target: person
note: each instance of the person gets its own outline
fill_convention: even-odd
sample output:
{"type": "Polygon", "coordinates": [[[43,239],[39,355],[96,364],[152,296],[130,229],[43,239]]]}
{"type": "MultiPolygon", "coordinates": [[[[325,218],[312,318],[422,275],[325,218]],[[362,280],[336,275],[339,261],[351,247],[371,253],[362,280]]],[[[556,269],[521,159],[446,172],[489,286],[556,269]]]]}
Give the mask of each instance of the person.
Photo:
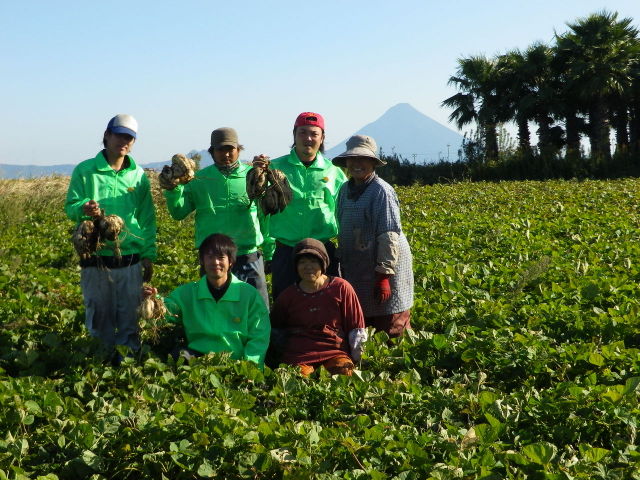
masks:
{"type": "MultiPolygon", "coordinates": [[[[187,343],[186,356],[198,356],[213,352],[230,352],[232,358],[251,361],[263,367],[270,336],[270,326],[268,310],[259,292],[253,287],[237,278],[232,272],[232,268],[237,258],[237,247],[229,236],[215,232],[203,239],[199,246],[198,252],[201,274],[200,280],[183,285],[175,289],[164,301],[167,312],[165,319],[169,322],[183,325],[187,343]]],[[[157,294],[157,289],[151,286],[144,286],[143,297],[157,294]]]]}
{"type": "Polygon", "coordinates": [[[175,220],[182,220],[195,210],[195,249],[199,248],[204,239],[213,232],[223,233],[230,236],[238,247],[238,254],[232,268],[232,273],[239,279],[252,285],[259,291],[268,306],[269,301],[263,257],[257,248],[263,243],[263,238],[258,209],[255,203],[250,204],[246,189],[246,176],[251,166],[239,162],[239,156],[244,147],[239,144],[237,133],[233,128],[224,127],[213,130],[209,152],[213,158],[214,164],[196,172],[194,179],[185,185],[177,185],[173,190],[165,190],[164,194],[169,213],[175,220]]]}
{"type": "Polygon", "coordinates": [[[375,173],[375,168],[387,164],[377,156],[377,146],[374,139],[365,135],[354,135],[347,142],[347,150],[333,159],[334,165],[347,168],[350,180],[342,186],[338,196],[337,207],[339,255],[345,279],[351,283],[357,293],[364,312],[366,325],[387,332],[392,338],[401,335],[404,330],[410,328],[410,309],[413,304],[413,284],[412,257],[408,242],[402,230],[398,198],[394,189],[375,173]]]}
{"type": "Polygon", "coordinates": [[[302,374],[307,376],[322,365],[332,374],[340,374],[351,375],[354,368],[354,361],[360,361],[363,344],[367,338],[362,311],[356,293],[348,282],[341,278],[327,275],[329,257],[324,245],[321,241],[307,237],[295,245],[293,251],[293,262],[299,281],[285,289],[277,298],[271,312],[272,338],[273,348],[281,363],[299,366],[302,374]]]}
{"type": "Polygon", "coordinates": [[[293,131],[294,143],[289,154],[269,161],[268,157],[262,155],[254,157],[254,165],[264,167],[270,163],[271,167],[282,171],[286,176],[293,193],[292,201],[282,212],[270,216],[268,220],[269,235],[275,242],[275,251],[266,254],[272,256],[270,268],[272,275],[272,294],[274,301],[284,289],[297,281],[292,262],[293,247],[301,240],[308,237],[320,240],[326,247],[330,260],[328,272],[333,275],[339,276],[339,265],[334,255],[335,247],[331,241],[337,234],[337,225],[335,217],[335,200],[338,190],[346,180],[345,174],[324,157],[325,122],[321,115],[313,112],[303,112],[295,120],[293,131]]]}
{"type": "Polygon", "coordinates": [[[116,255],[117,249],[112,242],[108,242],[88,258],[81,259],[81,285],[86,313],[86,326],[90,334],[100,340],[109,351],[115,345],[124,345],[136,350],[139,346],[137,308],[141,300],[140,291],[143,281],[151,280],[156,252],[156,219],[150,188],[150,182],[144,171],[129,154],[137,138],[138,123],[130,114],[119,114],[110,119],[103,136],[103,149],[94,158],[83,161],[73,169],[65,204],[65,212],[70,219],[76,222],[113,214],[119,216],[124,222],[124,228],[118,238],[120,255],[116,255]]]}

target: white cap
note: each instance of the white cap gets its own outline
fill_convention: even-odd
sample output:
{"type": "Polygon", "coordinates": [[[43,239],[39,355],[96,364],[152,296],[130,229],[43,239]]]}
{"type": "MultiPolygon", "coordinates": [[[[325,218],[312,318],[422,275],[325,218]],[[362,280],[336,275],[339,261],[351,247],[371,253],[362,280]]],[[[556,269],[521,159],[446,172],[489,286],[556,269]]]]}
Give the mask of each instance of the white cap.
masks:
{"type": "Polygon", "coordinates": [[[110,120],[107,126],[107,130],[113,133],[122,134],[127,134],[132,136],[133,138],[137,137],[138,124],[134,117],[130,115],[126,114],[118,114],[110,120]]]}

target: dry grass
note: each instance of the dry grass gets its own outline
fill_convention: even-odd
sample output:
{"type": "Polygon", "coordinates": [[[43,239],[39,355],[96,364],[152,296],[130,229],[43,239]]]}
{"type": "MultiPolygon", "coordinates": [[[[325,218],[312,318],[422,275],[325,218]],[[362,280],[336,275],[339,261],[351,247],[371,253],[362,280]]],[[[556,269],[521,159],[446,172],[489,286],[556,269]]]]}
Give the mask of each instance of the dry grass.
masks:
{"type": "MultiPolygon", "coordinates": [[[[19,199],[31,204],[44,202],[46,203],[64,201],[70,180],[70,176],[47,176],[29,179],[0,179],[0,201],[6,198],[19,199]]],[[[145,169],[145,172],[149,178],[151,185],[152,194],[156,203],[163,203],[164,199],[162,194],[163,190],[160,188],[158,180],[158,172],[151,169],[145,169]]]]}
{"type": "Polygon", "coordinates": [[[64,198],[71,178],[67,176],[48,176],[29,179],[0,179],[0,197],[3,198],[7,196],[16,197],[21,197],[30,201],[34,201],[57,198],[64,198]]]}
{"type": "Polygon", "coordinates": [[[42,212],[62,209],[70,178],[66,176],[50,176],[28,179],[0,179],[0,228],[4,229],[24,222],[27,217],[26,212],[42,212]]]}
{"type": "MultiPolygon", "coordinates": [[[[50,211],[63,212],[67,192],[70,180],[69,176],[54,175],[27,179],[0,179],[0,228],[5,228],[9,226],[21,223],[25,220],[27,211],[50,211]]],[[[144,169],[151,182],[151,191],[156,208],[164,204],[163,190],[159,186],[157,171],[144,169]]]]}
{"type": "Polygon", "coordinates": [[[154,202],[156,206],[160,205],[164,203],[164,198],[163,194],[164,190],[160,187],[159,180],[159,172],[153,169],[149,169],[145,168],[145,172],[150,181],[151,187],[151,191],[154,202]]]}

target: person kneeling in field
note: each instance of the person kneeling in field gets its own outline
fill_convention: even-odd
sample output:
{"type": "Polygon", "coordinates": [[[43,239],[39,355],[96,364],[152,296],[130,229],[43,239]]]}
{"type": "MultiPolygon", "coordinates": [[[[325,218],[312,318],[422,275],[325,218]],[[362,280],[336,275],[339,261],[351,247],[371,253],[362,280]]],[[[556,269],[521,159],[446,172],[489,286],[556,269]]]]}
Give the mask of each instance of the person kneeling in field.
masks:
{"type": "MultiPolygon", "coordinates": [[[[187,342],[187,356],[197,356],[213,352],[230,352],[233,359],[253,361],[262,367],[269,342],[270,334],[269,314],[261,295],[253,286],[241,281],[230,272],[236,258],[237,248],[232,239],[226,235],[217,233],[210,235],[203,240],[199,248],[199,256],[201,279],[178,287],[164,300],[167,311],[165,320],[183,325],[187,342]]],[[[146,285],[143,289],[143,298],[157,294],[157,289],[146,285]]]]}
{"type": "Polygon", "coordinates": [[[367,338],[362,310],[356,294],[350,284],[341,278],[325,275],[330,260],[323,242],[307,237],[294,246],[293,253],[293,261],[299,281],[285,289],[277,298],[271,312],[272,336],[272,351],[282,363],[298,365],[302,374],[307,376],[322,365],[332,374],[340,374],[351,375],[354,368],[354,361],[360,361],[363,344],[367,338]]]}

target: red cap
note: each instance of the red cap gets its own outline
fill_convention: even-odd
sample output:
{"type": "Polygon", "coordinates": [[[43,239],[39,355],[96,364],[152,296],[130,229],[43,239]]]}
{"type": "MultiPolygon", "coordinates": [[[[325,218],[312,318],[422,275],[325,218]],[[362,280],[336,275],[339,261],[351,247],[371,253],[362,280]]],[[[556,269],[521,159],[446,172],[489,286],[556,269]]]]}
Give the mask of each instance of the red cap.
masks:
{"type": "Polygon", "coordinates": [[[294,128],[305,125],[316,126],[320,127],[324,132],[325,128],[324,123],[324,118],[320,114],[312,112],[302,112],[297,118],[294,125],[294,128]]]}

